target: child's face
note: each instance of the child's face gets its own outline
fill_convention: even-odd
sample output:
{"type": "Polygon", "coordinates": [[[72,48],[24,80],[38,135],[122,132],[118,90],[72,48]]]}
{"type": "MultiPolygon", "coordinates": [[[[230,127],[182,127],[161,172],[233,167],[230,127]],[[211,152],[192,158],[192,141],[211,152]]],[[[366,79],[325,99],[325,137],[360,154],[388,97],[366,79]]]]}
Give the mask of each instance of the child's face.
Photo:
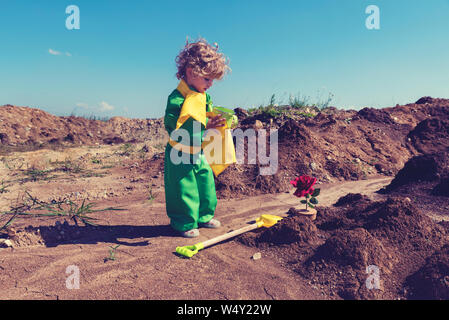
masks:
{"type": "Polygon", "coordinates": [[[214,79],[212,78],[208,78],[195,75],[192,71],[192,69],[188,68],[186,74],[186,79],[185,79],[188,85],[193,86],[198,92],[203,93],[209,89],[213,84],[214,79]]]}

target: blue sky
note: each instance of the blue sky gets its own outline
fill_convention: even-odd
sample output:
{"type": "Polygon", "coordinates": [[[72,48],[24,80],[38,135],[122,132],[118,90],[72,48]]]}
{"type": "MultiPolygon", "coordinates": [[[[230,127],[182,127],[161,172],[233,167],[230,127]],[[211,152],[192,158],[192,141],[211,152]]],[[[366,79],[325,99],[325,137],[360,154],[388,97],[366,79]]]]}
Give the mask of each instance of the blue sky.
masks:
{"type": "Polygon", "coordinates": [[[326,99],[330,92],[334,96],[331,104],[340,108],[386,107],[413,102],[425,95],[449,98],[449,0],[368,0],[294,0],[264,1],[242,0],[179,1],[115,0],[0,0],[0,105],[7,104],[37,107],[56,115],[71,115],[123,116],[131,118],[158,118],[164,115],[167,96],[177,86],[175,58],[188,36],[194,39],[201,35],[210,42],[217,42],[222,52],[229,56],[232,72],[224,80],[217,82],[209,91],[216,105],[248,108],[267,103],[273,93],[279,103],[287,103],[289,95],[309,96],[311,102],[326,99]],[[364,11],[368,5],[377,5],[380,10],[380,30],[368,30],[364,24],[368,16],[364,11]],[[80,8],[80,30],[66,29],[66,8],[71,4],[80,8]]]}

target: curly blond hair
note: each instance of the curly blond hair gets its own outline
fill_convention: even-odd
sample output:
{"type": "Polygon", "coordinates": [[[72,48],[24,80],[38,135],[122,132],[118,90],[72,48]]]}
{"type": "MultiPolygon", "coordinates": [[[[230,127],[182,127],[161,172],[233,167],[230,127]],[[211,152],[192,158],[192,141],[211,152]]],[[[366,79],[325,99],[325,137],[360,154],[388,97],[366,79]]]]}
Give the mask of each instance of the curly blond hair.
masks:
{"type": "Polygon", "coordinates": [[[185,46],[176,58],[176,63],[178,71],[176,75],[178,79],[185,79],[186,72],[187,68],[192,68],[193,73],[198,76],[221,80],[226,73],[231,71],[228,65],[229,63],[228,59],[223,54],[218,52],[218,46],[215,42],[214,46],[210,45],[205,39],[200,38],[196,41],[191,43],[190,44],[188,38],[185,46]]]}

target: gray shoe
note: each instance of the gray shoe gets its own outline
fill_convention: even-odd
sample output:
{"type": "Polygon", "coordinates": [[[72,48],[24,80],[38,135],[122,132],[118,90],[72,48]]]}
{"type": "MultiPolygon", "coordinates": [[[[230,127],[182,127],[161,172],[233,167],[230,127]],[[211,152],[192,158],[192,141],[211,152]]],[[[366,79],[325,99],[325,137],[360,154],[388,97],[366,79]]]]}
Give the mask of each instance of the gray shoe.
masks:
{"type": "Polygon", "coordinates": [[[211,228],[217,228],[221,227],[221,224],[219,220],[215,219],[211,219],[209,222],[205,223],[200,223],[199,225],[200,227],[211,228]]]}
{"type": "Polygon", "coordinates": [[[195,238],[199,236],[200,234],[198,229],[190,229],[192,230],[188,230],[184,232],[181,232],[182,236],[188,238],[195,238]]]}

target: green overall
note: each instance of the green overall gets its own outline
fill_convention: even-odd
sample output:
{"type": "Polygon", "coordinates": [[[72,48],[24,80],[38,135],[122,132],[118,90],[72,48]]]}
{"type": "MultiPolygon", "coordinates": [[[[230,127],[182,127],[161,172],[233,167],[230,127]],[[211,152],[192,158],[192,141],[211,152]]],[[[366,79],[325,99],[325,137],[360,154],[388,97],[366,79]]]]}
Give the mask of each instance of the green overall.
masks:
{"type": "MultiPolygon", "coordinates": [[[[166,197],[166,211],[171,225],[174,229],[182,232],[193,229],[198,228],[198,223],[205,223],[210,221],[214,215],[217,203],[214,176],[213,172],[206,159],[202,150],[195,154],[189,154],[190,160],[186,163],[173,164],[170,155],[172,151],[178,153],[179,157],[182,158],[182,152],[174,149],[168,142],[165,150],[164,169],[165,197],[166,197]]],[[[165,128],[170,136],[175,129],[184,100],[184,96],[177,90],[174,90],[168,98],[164,121],[165,128]]],[[[184,129],[189,133],[190,143],[191,146],[201,146],[205,129],[204,125],[190,117],[179,129],[184,129]],[[194,132],[194,127],[202,129],[197,132],[194,132]]],[[[211,111],[211,101],[210,97],[206,92],[206,111],[211,111]]],[[[175,140],[181,143],[186,143],[180,138],[175,140]]]]}

